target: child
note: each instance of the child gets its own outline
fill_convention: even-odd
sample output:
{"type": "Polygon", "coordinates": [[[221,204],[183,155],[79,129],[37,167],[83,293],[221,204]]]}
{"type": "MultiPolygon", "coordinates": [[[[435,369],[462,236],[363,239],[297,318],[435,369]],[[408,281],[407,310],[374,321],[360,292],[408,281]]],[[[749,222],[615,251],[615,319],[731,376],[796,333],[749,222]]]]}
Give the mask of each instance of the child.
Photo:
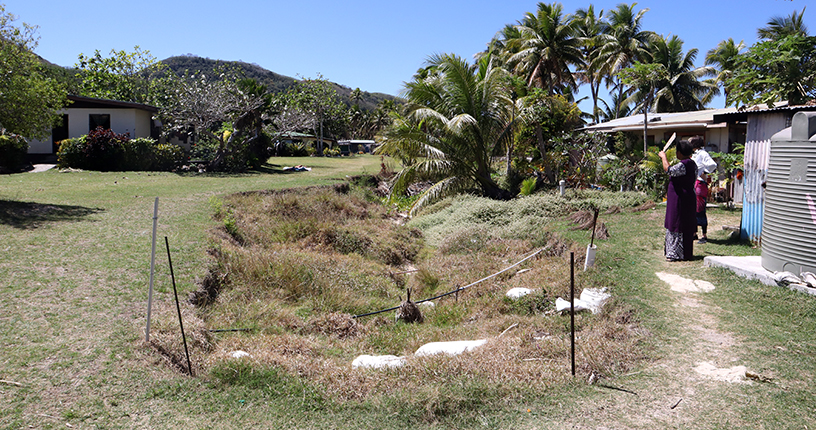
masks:
{"type": "Polygon", "coordinates": [[[702,234],[699,239],[698,243],[703,244],[707,242],[707,226],[708,224],[706,211],[706,207],[708,195],[708,174],[713,172],[717,169],[717,164],[710,156],[704,148],[705,142],[702,136],[695,136],[689,139],[689,142],[694,149],[694,152],[691,158],[695,163],[697,167],[696,178],[694,189],[697,201],[696,206],[696,212],[697,224],[701,229],[702,234]]]}

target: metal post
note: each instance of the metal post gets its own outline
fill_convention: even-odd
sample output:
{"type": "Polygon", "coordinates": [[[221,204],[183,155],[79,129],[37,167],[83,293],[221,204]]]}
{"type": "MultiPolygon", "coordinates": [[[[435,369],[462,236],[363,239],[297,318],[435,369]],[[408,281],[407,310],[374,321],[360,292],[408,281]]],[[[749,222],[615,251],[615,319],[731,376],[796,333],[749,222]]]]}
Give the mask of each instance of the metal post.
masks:
{"type": "Polygon", "coordinates": [[[168,238],[165,236],[166,247],[167,251],[169,267],[170,267],[171,276],[175,299],[178,315],[183,342],[184,347],[188,366],[188,372],[191,377],[193,374],[187,346],[185,333],[183,328],[183,324],[178,297],[171,258],[168,238]]]}
{"type": "Polygon", "coordinates": [[[570,272],[571,277],[570,282],[570,306],[571,328],[571,372],[574,377],[576,373],[575,368],[575,319],[574,298],[575,294],[574,273],[574,252],[570,252],[570,272]]]}
{"type": "Polygon", "coordinates": [[[151,316],[152,300],[154,280],[155,255],[156,247],[156,237],[158,213],[158,206],[159,198],[156,196],[154,205],[153,226],[151,257],[149,283],[149,289],[147,311],[146,333],[145,341],[149,343],[151,316]]]}

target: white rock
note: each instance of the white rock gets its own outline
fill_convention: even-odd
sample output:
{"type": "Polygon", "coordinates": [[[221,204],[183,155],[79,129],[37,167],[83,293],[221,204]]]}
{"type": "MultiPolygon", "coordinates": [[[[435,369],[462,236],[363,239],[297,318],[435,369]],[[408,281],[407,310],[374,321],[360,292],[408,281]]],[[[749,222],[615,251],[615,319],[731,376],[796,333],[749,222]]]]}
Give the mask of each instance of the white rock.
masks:
{"type": "Polygon", "coordinates": [[[507,291],[506,296],[511,299],[518,299],[532,293],[532,290],[527,288],[517,287],[511,289],[507,291]]]}
{"type": "Polygon", "coordinates": [[[235,352],[234,350],[231,354],[232,357],[238,359],[246,357],[250,357],[252,356],[248,353],[244,351],[240,350],[236,350],[235,352]]]}
{"type": "Polygon", "coordinates": [[[373,368],[377,369],[384,368],[394,368],[401,367],[407,363],[405,357],[400,357],[392,355],[373,356],[371,355],[360,355],[352,361],[352,368],[373,368]]]}
{"type": "Polygon", "coordinates": [[[442,353],[450,355],[458,355],[476,348],[483,345],[487,342],[487,339],[479,339],[481,340],[461,341],[437,342],[432,342],[421,346],[414,354],[418,356],[428,356],[442,353]]]}
{"type": "Polygon", "coordinates": [[[428,301],[420,303],[418,305],[420,308],[431,309],[435,308],[435,303],[431,301],[428,301]]]}
{"type": "MultiPolygon", "coordinates": [[[[574,306],[576,312],[588,310],[595,314],[599,313],[604,304],[611,296],[611,294],[607,293],[605,288],[600,289],[588,288],[582,291],[579,298],[575,300],[574,306]]],[[[558,298],[556,300],[556,312],[562,312],[569,311],[570,307],[570,301],[558,298]]]]}

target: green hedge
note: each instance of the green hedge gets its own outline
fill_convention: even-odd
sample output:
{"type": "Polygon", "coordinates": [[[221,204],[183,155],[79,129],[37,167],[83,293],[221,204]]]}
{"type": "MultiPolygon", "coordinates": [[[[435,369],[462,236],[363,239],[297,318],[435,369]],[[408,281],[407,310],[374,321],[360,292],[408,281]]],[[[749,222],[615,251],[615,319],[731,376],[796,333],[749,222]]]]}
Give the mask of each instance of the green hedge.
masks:
{"type": "Polygon", "coordinates": [[[8,173],[19,172],[27,165],[26,158],[28,150],[28,143],[23,137],[15,134],[6,134],[4,133],[0,135],[0,173],[8,173]]]}
{"type": "Polygon", "coordinates": [[[186,160],[186,155],[181,147],[170,144],[157,144],[156,140],[149,138],[119,139],[108,140],[104,146],[98,144],[93,146],[88,144],[88,135],[77,138],[64,140],[59,143],[58,158],[58,164],[60,168],[74,168],[90,170],[111,171],[171,171],[186,160]]]}

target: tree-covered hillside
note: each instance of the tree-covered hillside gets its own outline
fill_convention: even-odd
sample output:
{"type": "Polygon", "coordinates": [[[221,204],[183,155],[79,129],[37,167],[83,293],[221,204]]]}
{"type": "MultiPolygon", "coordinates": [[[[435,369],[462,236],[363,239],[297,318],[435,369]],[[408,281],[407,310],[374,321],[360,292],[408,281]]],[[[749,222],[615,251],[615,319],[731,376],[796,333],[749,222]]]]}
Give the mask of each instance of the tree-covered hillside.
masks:
{"type": "MultiPolygon", "coordinates": [[[[202,72],[209,74],[220,66],[236,67],[248,78],[252,78],[265,85],[274,93],[284,92],[298,81],[297,79],[275,73],[256,64],[252,64],[240,61],[227,61],[217,60],[191,55],[185,55],[171,57],[161,61],[177,74],[183,74],[187,69],[190,73],[197,72],[202,72]]],[[[395,100],[395,96],[379,93],[369,93],[361,89],[359,100],[355,102],[364,109],[371,110],[377,107],[378,103],[383,100],[395,100]]],[[[337,92],[342,102],[349,106],[354,104],[352,93],[354,89],[333,82],[334,88],[337,92]]]]}

